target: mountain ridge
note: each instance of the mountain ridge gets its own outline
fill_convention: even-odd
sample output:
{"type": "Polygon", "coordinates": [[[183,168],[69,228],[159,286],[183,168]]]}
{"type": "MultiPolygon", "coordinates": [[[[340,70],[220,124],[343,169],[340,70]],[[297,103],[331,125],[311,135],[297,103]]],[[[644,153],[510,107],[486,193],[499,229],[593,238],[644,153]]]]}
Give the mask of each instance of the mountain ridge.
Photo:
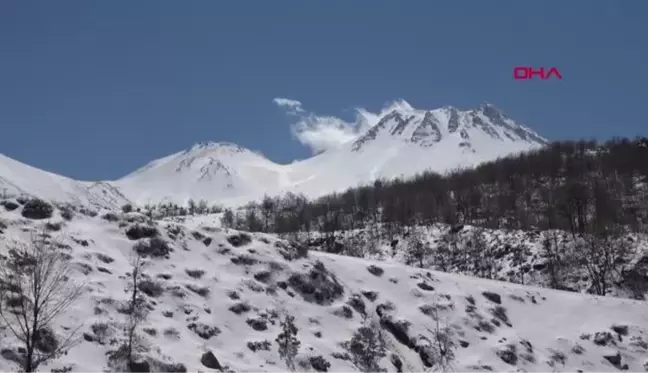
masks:
{"type": "Polygon", "coordinates": [[[12,187],[13,192],[32,195],[46,199],[94,205],[113,209],[119,203],[154,204],[165,202],[186,204],[189,199],[216,202],[225,205],[240,205],[267,195],[279,195],[289,191],[314,198],[384,178],[408,177],[426,171],[443,172],[460,167],[471,167],[483,162],[544,146],[549,141],[529,128],[515,122],[493,105],[485,102],[476,108],[463,110],[447,106],[432,110],[415,109],[404,100],[396,100],[378,116],[375,123],[351,141],[340,146],[288,164],[275,163],[260,152],[251,150],[234,143],[221,141],[203,141],[169,155],[153,160],[117,180],[104,180],[95,184],[75,180],[24,165],[30,176],[25,179],[20,171],[4,172],[0,163],[0,188],[12,185],[14,179],[22,179],[21,187],[12,187]],[[30,178],[46,182],[50,187],[31,186],[30,178]],[[86,196],[80,200],[71,196],[79,193],[86,196]],[[42,193],[42,189],[60,190],[56,192],[42,193]]]}

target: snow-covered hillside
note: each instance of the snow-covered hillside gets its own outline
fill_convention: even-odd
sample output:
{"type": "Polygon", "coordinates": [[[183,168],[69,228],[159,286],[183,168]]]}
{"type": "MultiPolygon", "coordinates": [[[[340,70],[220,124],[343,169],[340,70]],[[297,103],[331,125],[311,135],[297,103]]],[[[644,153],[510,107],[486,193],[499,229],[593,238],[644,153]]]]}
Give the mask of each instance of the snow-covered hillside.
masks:
{"type": "Polygon", "coordinates": [[[603,261],[603,249],[600,258],[595,248],[583,245],[587,243],[567,232],[555,230],[538,232],[517,230],[489,229],[471,226],[453,226],[446,224],[436,224],[429,226],[408,227],[404,232],[377,226],[368,226],[362,229],[324,234],[318,232],[289,234],[315,250],[357,257],[401,263],[448,272],[521,284],[538,286],[576,292],[596,293],[605,287],[604,293],[609,296],[643,299],[648,298],[648,236],[639,234],[627,234],[618,240],[619,245],[607,251],[608,259],[603,261]]]}
{"type": "Polygon", "coordinates": [[[22,163],[0,154],[0,197],[25,195],[38,197],[42,199],[62,203],[108,208],[115,208],[121,206],[129,201],[121,192],[108,183],[98,182],[84,182],[75,180],[36,168],[22,163]]]}
{"type": "Polygon", "coordinates": [[[516,123],[490,104],[485,104],[475,109],[463,111],[449,106],[434,110],[416,110],[404,101],[398,101],[385,111],[373,126],[355,140],[339,148],[329,150],[310,158],[285,165],[279,165],[254,152],[232,144],[213,142],[196,145],[184,151],[157,160],[113,183],[131,199],[139,204],[166,202],[185,204],[188,199],[214,201],[225,204],[239,204],[267,195],[274,195],[286,192],[302,193],[311,198],[371,182],[379,178],[408,177],[427,170],[442,172],[459,167],[469,167],[498,157],[532,149],[544,145],[548,141],[531,130],[516,123]]]}
{"type": "MultiPolygon", "coordinates": [[[[127,299],[129,259],[135,248],[146,255],[144,269],[146,280],[142,285],[149,314],[139,330],[143,343],[136,359],[148,362],[151,371],[286,371],[286,365],[280,360],[275,339],[280,331],[279,321],[286,312],[295,316],[300,342],[297,359],[298,371],[357,371],[367,346],[363,338],[352,339],[378,330],[384,339],[384,354],[378,354],[377,364],[389,372],[441,370],[440,362],[449,362],[454,371],[613,371],[620,369],[639,371],[648,370],[648,315],[646,302],[589,296],[428,271],[388,262],[378,262],[317,252],[308,253],[291,243],[266,234],[251,234],[199,224],[188,218],[185,223],[153,222],[137,213],[90,216],[55,211],[50,219],[34,220],[22,217],[21,206],[8,211],[0,207],[0,252],[4,253],[17,242],[26,241],[31,234],[47,229],[46,234],[59,241],[56,249],[67,253],[76,268],[71,280],[84,283],[86,291],[55,324],[55,336],[59,338],[69,329],[82,324],[80,343],[51,364],[40,366],[40,372],[69,366],[74,371],[123,371],[123,361],[111,355],[124,341],[125,316],[122,305],[127,299]],[[439,347],[448,348],[444,360],[439,347]]],[[[20,344],[3,328],[0,370],[16,370],[20,344]]]]}

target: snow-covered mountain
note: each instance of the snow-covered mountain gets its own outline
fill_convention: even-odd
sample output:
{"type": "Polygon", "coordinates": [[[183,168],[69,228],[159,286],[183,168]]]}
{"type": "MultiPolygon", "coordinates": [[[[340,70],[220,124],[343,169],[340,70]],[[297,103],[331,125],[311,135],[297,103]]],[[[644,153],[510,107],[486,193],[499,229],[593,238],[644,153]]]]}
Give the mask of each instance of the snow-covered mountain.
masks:
{"type": "Polygon", "coordinates": [[[257,153],[232,144],[213,142],[198,144],[184,151],[154,161],[113,183],[126,195],[137,203],[154,203],[165,201],[184,203],[190,198],[197,200],[217,201],[225,204],[246,202],[263,196],[288,192],[301,193],[313,197],[371,182],[379,178],[408,177],[427,170],[442,172],[459,167],[468,167],[503,156],[543,146],[547,140],[528,128],[518,124],[492,105],[484,104],[475,109],[463,111],[453,107],[445,107],[434,110],[416,110],[404,101],[397,101],[380,116],[375,124],[351,142],[309,158],[286,165],[277,164],[257,153]]]}
{"type": "MultiPolygon", "coordinates": [[[[445,371],[574,372],[645,371],[648,367],[648,316],[645,301],[600,297],[468,277],[404,266],[393,262],[379,262],[312,251],[306,252],[292,243],[268,234],[239,232],[202,224],[191,217],[181,222],[153,221],[136,212],[88,216],[81,213],[65,215],[56,208],[48,220],[25,219],[22,205],[8,212],[0,206],[0,253],[6,259],[8,252],[44,232],[53,251],[70,260],[73,268],[64,286],[75,284],[84,286],[81,295],[43,330],[35,346],[40,353],[47,353],[75,329],[79,340],[68,352],[37,368],[42,372],[126,371],[123,345],[127,342],[128,308],[132,252],[144,254],[140,287],[145,317],[135,329],[138,338],[133,358],[143,372],[286,372],[286,363],[281,359],[275,339],[282,330],[280,323],[288,313],[295,317],[299,345],[295,355],[296,371],[339,372],[370,371],[399,372],[445,371]]],[[[24,344],[6,327],[1,329],[0,369],[4,371],[18,370],[24,355],[24,344]]],[[[6,287],[6,299],[21,299],[14,287],[6,287]]],[[[14,330],[18,330],[14,317],[8,317],[14,330]]]]}
{"type": "Polygon", "coordinates": [[[379,178],[409,177],[426,170],[442,172],[459,167],[468,167],[509,154],[532,149],[546,144],[547,140],[528,128],[517,123],[490,104],[484,104],[475,109],[461,110],[449,106],[434,110],[421,110],[413,108],[405,101],[396,101],[376,118],[374,124],[352,141],[309,158],[288,164],[277,164],[258,153],[231,143],[207,142],[197,144],[187,149],[153,161],[119,180],[103,182],[82,182],[41,170],[0,155],[0,193],[7,195],[26,194],[53,201],[112,208],[130,202],[138,204],[169,202],[184,204],[191,199],[236,206],[260,198],[265,194],[276,195],[287,192],[302,193],[310,198],[372,182],[379,178]]]}
{"type": "Polygon", "coordinates": [[[115,208],[121,206],[129,201],[122,193],[109,183],[103,182],[88,182],[78,181],[27,165],[0,154],[0,197],[7,196],[35,196],[43,199],[57,202],[105,208],[115,208]]]}

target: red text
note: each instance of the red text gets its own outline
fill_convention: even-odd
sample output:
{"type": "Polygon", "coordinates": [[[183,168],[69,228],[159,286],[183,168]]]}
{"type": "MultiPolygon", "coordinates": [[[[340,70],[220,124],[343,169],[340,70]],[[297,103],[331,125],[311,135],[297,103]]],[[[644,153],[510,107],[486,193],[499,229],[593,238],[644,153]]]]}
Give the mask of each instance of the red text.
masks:
{"type": "Polygon", "coordinates": [[[538,68],[523,66],[518,66],[513,69],[514,79],[519,80],[528,80],[533,79],[537,77],[543,80],[549,79],[553,77],[557,78],[562,80],[562,76],[558,69],[554,67],[547,68],[543,67],[538,68]]]}

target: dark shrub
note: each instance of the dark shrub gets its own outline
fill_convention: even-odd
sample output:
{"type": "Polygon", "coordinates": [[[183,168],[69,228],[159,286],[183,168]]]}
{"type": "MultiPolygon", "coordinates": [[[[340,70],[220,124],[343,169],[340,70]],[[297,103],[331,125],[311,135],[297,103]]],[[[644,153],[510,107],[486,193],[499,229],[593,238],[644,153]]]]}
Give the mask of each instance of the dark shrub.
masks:
{"type": "Polygon", "coordinates": [[[323,356],[319,355],[317,356],[313,356],[309,358],[309,361],[314,370],[318,371],[319,372],[327,372],[331,365],[323,356]]]}
{"type": "Polygon", "coordinates": [[[138,286],[139,290],[148,295],[152,297],[157,297],[161,296],[164,292],[164,288],[158,283],[150,280],[142,280],[139,284],[138,286]]]}
{"type": "Polygon", "coordinates": [[[122,206],[122,212],[127,213],[129,213],[133,211],[133,206],[130,204],[126,204],[122,206]]]}
{"type": "Polygon", "coordinates": [[[216,327],[207,325],[203,323],[192,323],[188,325],[188,329],[192,331],[202,338],[206,340],[210,339],[212,337],[221,333],[220,329],[216,327]]]}
{"type": "Polygon", "coordinates": [[[516,365],[518,360],[516,345],[509,345],[511,344],[507,345],[503,348],[497,351],[496,354],[501,360],[510,365],[516,365]]]}
{"type": "Polygon", "coordinates": [[[157,236],[158,232],[156,228],[152,226],[145,225],[139,224],[135,224],[127,229],[126,234],[128,238],[132,240],[136,240],[144,238],[152,238],[157,236]]]}
{"type": "Polygon", "coordinates": [[[227,237],[227,241],[233,246],[236,247],[240,247],[251,243],[252,239],[250,235],[245,233],[241,233],[227,237]]]}
{"type": "Polygon", "coordinates": [[[139,241],[134,246],[134,250],[139,254],[145,257],[147,256],[156,257],[165,257],[170,253],[171,249],[166,241],[158,237],[154,237],[147,240],[139,241]]]}
{"type": "Polygon", "coordinates": [[[4,206],[5,210],[8,211],[13,211],[19,207],[20,206],[18,203],[8,200],[3,200],[5,201],[0,201],[0,205],[4,206]]]}
{"type": "Polygon", "coordinates": [[[45,229],[51,231],[60,231],[62,227],[62,224],[60,223],[55,223],[47,222],[45,225],[45,229]]]}
{"type": "Polygon", "coordinates": [[[238,315],[248,312],[252,309],[251,308],[249,304],[242,302],[241,302],[229,307],[230,311],[238,315]]]}
{"type": "Polygon", "coordinates": [[[23,217],[36,220],[47,219],[51,218],[54,209],[50,204],[42,200],[38,199],[29,199],[25,204],[21,213],[23,217]]]}
{"type": "Polygon", "coordinates": [[[109,213],[105,213],[101,218],[107,221],[112,222],[116,222],[120,220],[119,216],[116,214],[112,212],[107,212],[109,213]]]}
{"type": "Polygon", "coordinates": [[[308,257],[308,246],[292,241],[286,243],[278,241],[274,243],[278,250],[279,254],[286,260],[290,261],[308,257]]]}
{"type": "Polygon", "coordinates": [[[205,272],[204,270],[196,269],[186,269],[185,271],[190,277],[198,279],[202,278],[205,272]]]}
{"type": "Polygon", "coordinates": [[[187,284],[186,287],[187,288],[193,292],[201,296],[206,297],[209,295],[210,291],[207,287],[202,287],[192,284],[187,284]]]}
{"type": "Polygon", "coordinates": [[[266,320],[261,318],[255,318],[253,319],[247,319],[246,322],[251,328],[257,331],[264,331],[268,329],[266,320]]]}
{"type": "Polygon", "coordinates": [[[321,262],[317,262],[308,274],[294,273],[288,279],[288,285],[301,294],[304,300],[321,305],[329,305],[335,300],[341,297],[344,293],[344,289],[333,274],[329,273],[321,262]]]}
{"type": "Polygon", "coordinates": [[[38,350],[44,353],[52,353],[56,351],[59,345],[59,343],[56,338],[52,330],[47,328],[38,330],[35,337],[36,341],[35,346],[38,350]]]}
{"type": "Polygon", "coordinates": [[[114,260],[113,258],[104,254],[100,253],[96,253],[95,256],[102,262],[108,264],[112,263],[114,260]]]}
{"type": "Polygon", "coordinates": [[[247,346],[251,351],[255,352],[261,350],[265,351],[269,351],[271,348],[271,342],[267,340],[263,340],[265,341],[253,341],[247,342],[247,346]]]}

